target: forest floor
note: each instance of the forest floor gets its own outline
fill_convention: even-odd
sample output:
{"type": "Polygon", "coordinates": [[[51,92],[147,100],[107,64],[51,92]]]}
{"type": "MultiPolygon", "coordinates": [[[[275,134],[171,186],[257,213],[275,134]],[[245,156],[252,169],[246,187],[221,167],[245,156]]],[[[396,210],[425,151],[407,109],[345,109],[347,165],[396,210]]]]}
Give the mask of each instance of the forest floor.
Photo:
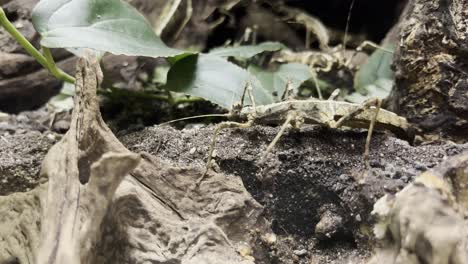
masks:
{"type": "MultiPolygon", "coordinates": [[[[64,87],[24,52],[5,32],[0,34],[0,95],[0,264],[33,263],[41,243],[41,230],[47,210],[45,196],[54,204],[54,190],[46,192],[48,186],[62,186],[64,192],[79,189],[77,197],[63,197],[63,206],[76,202],[77,206],[63,214],[80,215],[82,221],[93,218],[90,208],[106,210],[96,229],[96,251],[85,252],[98,263],[222,264],[385,264],[390,263],[435,264],[445,258],[452,264],[467,263],[462,257],[468,257],[468,190],[468,144],[466,140],[468,109],[466,105],[466,41],[461,37],[457,42],[447,37],[466,36],[452,26],[457,2],[419,0],[411,1],[352,1],[262,1],[208,0],[183,2],[161,35],[164,42],[173,47],[207,53],[215,48],[237,43],[244,44],[278,41],[297,53],[299,61],[291,60],[295,56],[265,52],[251,59],[230,58],[240,66],[264,66],[266,76],[278,69],[281,58],[307,65],[306,70],[316,73],[322,87],[310,79],[297,88],[297,99],[319,96],[318,89],[326,98],[338,87],[342,93],[336,100],[349,100],[355,90],[360,93],[358,70],[368,64],[374,67],[366,73],[374,79],[360,96],[366,100],[374,97],[385,98],[383,108],[405,117],[418,133],[413,143],[385,131],[374,131],[370,146],[370,166],[366,167],[364,156],[367,129],[346,128],[334,129],[308,124],[298,129],[288,128],[264,161],[260,158],[280,130],[279,126],[254,125],[248,128],[231,128],[221,130],[213,156],[213,166],[200,185],[194,185],[205,170],[209,150],[217,125],[224,117],[214,117],[157,125],[164,122],[197,115],[225,113],[229,110],[210,102],[167,90],[165,76],[170,65],[165,60],[108,55],[103,57],[100,65],[104,73],[104,80],[93,101],[96,107],[90,122],[73,130],[72,115],[71,95],[67,95],[68,106],[60,111],[51,107],[49,99],[64,87]],[[81,178],[81,157],[86,163],[86,174],[108,154],[133,154],[140,162],[110,193],[103,208],[83,206],[82,191],[92,184],[81,178]],[[53,146],[62,145],[67,130],[73,133],[102,132],[105,136],[93,134],[73,139],[66,156],[58,151],[52,155],[67,165],[72,152],[80,178],[59,182],[71,175],[68,167],[58,165],[55,178],[41,171],[44,159],[53,146]],[[313,26],[317,21],[327,26],[330,50],[324,50],[320,38],[304,45],[310,34],[308,23],[302,24],[300,15],[309,14],[313,26]],[[386,48],[361,52],[347,66],[343,62],[366,39],[386,48]],[[372,213],[382,200],[389,202],[382,207],[389,217],[383,220],[372,213]],[[383,222],[385,234],[378,236],[375,227],[383,222]],[[421,174],[436,182],[432,185],[418,178],[421,174]],[[179,104],[175,99],[194,99],[179,104]],[[91,144],[83,150],[79,143],[91,144]],[[380,253],[385,261],[376,258],[380,253]]],[[[37,0],[0,0],[10,18],[20,25],[29,41],[38,47],[40,38],[33,30],[30,13],[37,0]]],[[[156,25],[167,3],[178,1],[133,0],[129,1],[156,25]]],[[[54,56],[62,70],[72,73],[78,59],[63,50],[55,50],[54,56]]],[[[86,68],[92,81],[99,80],[96,69],[86,68]]],[[[98,88],[82,76],[84,88],[98,88]]],[[[80,105],[80,93],[74,95],[74,110],[80,105]]],[[[101,195],[110,189],[102,188],[93,194],[101,195]]],[[[70,227],[61,223],[54,226],[59,230],[70,227]]]]}
{"type": "MultiPolygon", "coordinates": [[[[215,170],[228,177],[240,177],[245,188],[262,207],[264,217],[270,223],[275,239],[274,243],[269,244],[262,240],[262,234],[258,234],[257,252],[263,252],[263,263],[309,263],[313,260],[317,263],[364,263],[372,253],[375,243],[372,233],[373,218],[370,214],[375,202],[386,193],[396,193],[424,171],[436,166],[448,158],[468,149],[468,144],[456,144],[452,142],[434,142],[411,146],[408,142],[383,133],[376,133],[372,140],[370,158],[371,168],[367,175],[363,160],[363,155],[366,131],[328,129],[317,126],[309,126],[287,132],[263,164],[259,163],[260,156],[277,133],[280,128],[257,126],[247,129],[226,129],[220,135],[215,155],[215,170]]],[[[0,123],[0,170],[1,180],[0,195],[29,191],[38,185],[40,165],[49,148],[63,136],[48,130],[32,119],[45,114],[39,111],[12,116],[0,123]]],[[[215,125],[193,125],[180,130],[169,126],[152,126],[139,131],[118,133],[121,141],[133,152],[153,154],[176,167],[193,167],[203,169],[215,125]]]]}

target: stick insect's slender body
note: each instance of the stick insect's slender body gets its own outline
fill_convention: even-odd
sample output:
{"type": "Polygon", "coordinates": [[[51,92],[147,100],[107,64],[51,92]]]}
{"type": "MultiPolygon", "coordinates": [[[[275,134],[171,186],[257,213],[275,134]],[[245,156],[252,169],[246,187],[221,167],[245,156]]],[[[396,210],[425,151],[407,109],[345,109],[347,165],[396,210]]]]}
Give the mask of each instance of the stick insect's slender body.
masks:
{"type": "MultiPolygon", "coordinates": [[[[405,118],[386,110],[380,109],[381,103],[381,99],[376,99],[370,100],[362,104],[334,101],[333,98],[327,100],[323,100],[311,98],[307,100],[288,100],[267,105],[243,107],[231,114],[231,118],[240,120],[242,122],[237,122],[229,121],[220,123],[215,130],[208,156],[206,171],[210,170],[211,164],[212,154],[215,148],[217,136],[222,129],[227,128],[246,128],[256,124],[263,125],[282,125],[280,131],[267,148],[262,157],[261,162],[265,159],[266,155],[270,152],[283,134],[288,126],[298,128],[303,124],[316,124],[331,128],[339,128],[343,126],[355,128],[368,128],[368,134],[365,146],[364,158],[367,169],[369,169],[369,149],[373,128],[382,129],[391,131],[399,137],[411,141],[413,137],[412,133],[412,129],[405,118]]],[[[197,186],[204,178],[206,173],[197,181],[197,186]]],[[[252,102],[254,102],[251,90],[249,94],[252,102]]]]}
{"type": "MultiPolygon", "coordinates": [[[[366,109],[363,105],[340,101],[322,100],[312,98],[307,100],[294,100],[259,106],[255,107],[244,107],[241,111],[239,116],[242,120],[246,120],[252,119],[254,124],[269,125],[275,125],[282,124],[286,119],[289,114],[293,111],[297,112],[297,120],[302,119],[299,123],[312,124],[317,124],[332,128],[337,128],[340,126],[344,126],[356,128],[368,128],[375,114],[375,107],[369,107],[366,109]],[[351,113],[357,113],[348,119],[338,123],[340,119],[351,113]]],[[[392,112],[382,109],[378,113],[375,123],[376,129],[384,129],[389,130],[401,138],[407,139],[411,137],[410,127],[406,119],[392,112]]]]}
{"type": "Polygon", "coordinates": [[[379,46],[367,41],[363,42],[349,58],[345,58],[346,39],[352,8],[355,0],[353,0],[350,7],[343,43],[341,47],[330,48],[328,32],[325,27],[319,20],[296,9],[282,8],[289,18],[294,18],[297,22],[305,25],[307,30],[306,41],[307,49],[310,41],[310,32],[316,36],[320,47],[320,52],[310,52],[296,53],[289,51],[282,51],[272,60],[279,62],[298,62],[309,65],[316,88],[319,99],[311,98],[307,100],[295,100],[291,98],[292,88],[286,87],[285,94],[290,99],[267,105],[255,106],[255,101],[252,94],[251,88],[247,85],[238,108],[234,107],[229,117],[240,122],[229,121],[220,123],[215,130],[208,156],[206,171],[201,178],[197,181],[197,185],[201,183],[211,166],[212,155],[216,144],[216,139],[220,131],[225,128],[246,128],[256,124],[261,125],[281,125],[279,132],[267,148],[259,162],[262,162],[278,141],[288,127],[300,128],[302,124],[315,124],[331,128],[339,128],[343,126],[354,128],[362,128],[369,129],[365,145],[364,160],[368,171],[369,167],[369,151],[372,134],[374,128],[381,130],[389,130],[399,137],[411,142],[414,136],[413,131],[406,119],[394,113],[381,108],[382,99],[372,99],[362,104],[355,104],[346,102],[334,101],[338,93],[333,93],[329,100],[323,100],[316,76],[318,71],[328,72],[336,65],[347,68],[354,71],[351,64],[351,59],[366,46],[380,48],[379,46]],[[246,90],[253,105],[248,107],[242,107],[246,90]]]}

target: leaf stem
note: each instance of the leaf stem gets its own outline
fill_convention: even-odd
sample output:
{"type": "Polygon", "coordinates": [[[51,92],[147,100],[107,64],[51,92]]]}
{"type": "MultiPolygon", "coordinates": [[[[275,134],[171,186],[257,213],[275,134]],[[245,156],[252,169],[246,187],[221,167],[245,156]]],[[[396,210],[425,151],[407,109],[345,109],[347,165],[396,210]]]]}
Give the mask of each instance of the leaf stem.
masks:
{"type": "Polygon", "coordinates": [[[51,53],[50,49],[46,47],[42,47],[43,52],[47,61],[49,66],[49,70],[57,79],[70,83],[75,83],[75,78],[74,78],[66,73],[56,66],[55,62],[51,53]]]}
{"type": "Polygon", "coordinates": [[[8,19],[3,9],[3,8],[0,7],[0,23],[11,36],[16,40],[17,40],[20,45],[43,66],[43,67],[48,68],[48,64],[46,58],[27,40],[14,26],[8,19]]]}
{"type": "Polygon", "coordinates": [[[185,97],[177,98],[173,99],[173,104],[177,105],[179,104],[188,103],[192,103],[197,102],[204,101],[204,99],[200,97],[196,97],[193,96],[189,97],[185,97]]]}
{"type": "Polygon", "coordinates": [[[0,6],[0,25],[4,27],[7,32],[32,56],[45,68],[49,70],[57,79],[68,82],[74,83],[75,79],[58,68],[56,66],[54,62],[49,60],[30,43],[15,27],[8,19],[3,9],[0,6]]]}

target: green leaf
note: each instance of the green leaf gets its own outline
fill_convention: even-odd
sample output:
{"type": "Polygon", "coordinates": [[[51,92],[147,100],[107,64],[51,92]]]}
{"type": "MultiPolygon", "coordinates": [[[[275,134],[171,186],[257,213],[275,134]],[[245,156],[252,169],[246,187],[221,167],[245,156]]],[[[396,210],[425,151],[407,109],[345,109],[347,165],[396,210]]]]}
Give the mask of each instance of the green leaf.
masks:
{"type": "Polygon", "coordinates": [[[351,93],[351,94],[345,97],[346,100],[355,103],[361,103],[371,98],[379,98],[383,99],[387,97],[389,94],[393,86],[394,82],[394,81],[389,79],[381,78],[382,79],[378,79],[375,83],[368,85],[365,87],[366,91],[366,94],[364,95],[358,92],[351,93]]]}
{"type": "Polygon", "coordinates": [[[171,64],[169,65],[173,65],[180,60],[187,57],[192,55],[192,53],[185,53],[171,57],[168,57],[168,62],[171,64]]]}
{"type": "MultiPolygon", "coordinates": [[[[228,109],[229,109],[235,104],[240,102],[242,94],[248,81],[252,85],[254,98],[258,105],[272,103],[273,99],[271,95],[263,89],[259,81],[253,76],[243,69],[229,62],[222,58],[205,54],[195,54],[178,60],[171,68],[168,74],[167,81],[167,87],[169,90],[183,93],[203,98],[228,109]]],[[[245,103],[250,105],[250,100],[246,98],[245,103]]]]}
{"type": "Polygon", "coordinates": [[[117,0],[42,0],[36,6],[33,11],[32,17],[35,28],[42,36],[41,45],[51,48],[86,48],[118,54],[133,56],[164,57],[175,56],[185,52],[167,47],[155,33],[150,25],[139,12],[127,3],[117,0]]]}
{"type": "Polygon", "coordinates": [[[248,69],[261,83],[264,88],[275,98],[275,101],[279,101],[281,97],[285,90],[288,81],[291,81],[293,90],[297,90],[301,85],[303,83],[312,77],[309,69],[307,65],[297,63],[281,64],[275,71],[267,71],[255,66],[250,66],[248,69]]]}
{"type": "Polygon", "coordinates": [[[354,85],[356,92],[351,94],[346,97],[346,100],[357,103],[360,103],[370,98],[386,98],[390,93],[394,83],[394,73],[391,67],[393,56],[393,54],[385,50],[394,50],[394,45],[388,45],[382,49],[377,49],[369,58],[367,62],[358,71],[355,76],[354,85]]]}
{"type": "Polygon", "coordinates": [[[394,55],[385,50],[394,50],[393,45],[388,45],[384,47],[386,49],[377,49],[369,58],[367,63],[363,64],[355,76],[354,85],[356,91],[366,92],[366,86],[374,84],[377,80],[382,79],[387,79],[394,80],[394,73],[391,67],[392,60],[394,55]]]}
{"type": "Polygon", "coordinates": [[[266,42],[256,45],[235,46],[216,48],[211,50],[208,54],[223,57],[249,58],[266,51],[276,51],[285,48],[283,44],[276,42],[266,42]]]}

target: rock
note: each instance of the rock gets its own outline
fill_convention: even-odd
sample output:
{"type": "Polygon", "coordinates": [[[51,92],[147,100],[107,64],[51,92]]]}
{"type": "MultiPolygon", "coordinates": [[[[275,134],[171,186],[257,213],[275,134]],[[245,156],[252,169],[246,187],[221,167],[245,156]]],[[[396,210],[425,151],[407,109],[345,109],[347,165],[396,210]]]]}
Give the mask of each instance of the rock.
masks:
{"type": "Polygon", "coordinates": [[[315,233],[317,237],[318,238],[322,240],[328,240],[332,238],[336,235],[341,231],[342,231],[344,227],[343,224],[343,217],[336,213],[331,210],[326,210],[321,216],[320,221],[316,224],[315,229],[315,233]]]}
{"type": "Polygon", "coordinates": [[[468,210],[465,198],[467,187],[464,183],[460,184],[468,175],[468,152],[451,158],[433,170],[421,174],[416,181],[394,195],[386,195],[377,201],[374,207],[373,214],[377,216],[378,221],[374,229],[375,237],[382,241],[383,245],[373,257],[369,264],[403,263],[412,264],[426,264],[447,263],[460,264],[468,262],[468,254],[466,250],[468,243],[468,221],[463,217],[468,210]]]}
{"type": "Polygon", "coordinates": [[[301,250],[294,250],[293,253],[298,256],[301,257],[303,257],[307,255],[307,250],[303,249],[299,249],[301,250]]]}
{"type": "Polygon", "coordinates": [[[271,246],[277,243],[277,236],[273,233],[268,233],[263,236],[262,235],[262,240],[266,243],[271,246]]]}

